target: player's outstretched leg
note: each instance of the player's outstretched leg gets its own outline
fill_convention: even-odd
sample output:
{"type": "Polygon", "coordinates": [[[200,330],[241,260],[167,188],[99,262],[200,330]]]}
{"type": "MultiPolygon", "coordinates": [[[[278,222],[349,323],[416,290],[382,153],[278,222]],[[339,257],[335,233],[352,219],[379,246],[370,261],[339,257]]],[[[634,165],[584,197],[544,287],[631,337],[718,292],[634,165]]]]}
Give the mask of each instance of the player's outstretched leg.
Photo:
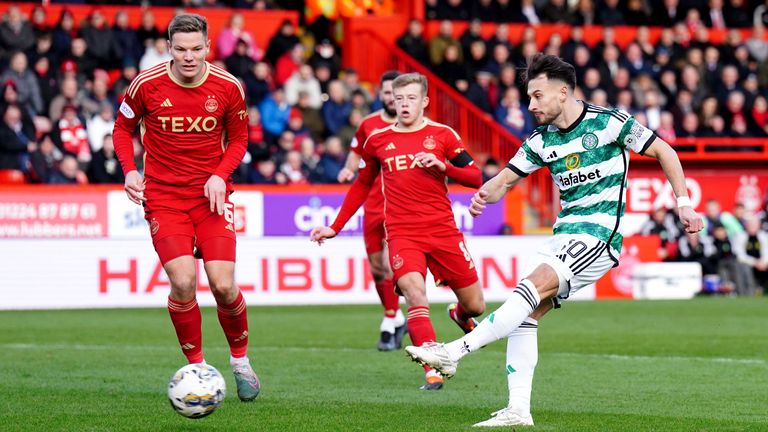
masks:
{"type": "Polygon", "coordinates": [[[256,398],[260,391],[260,380],[252,368],[247,356],[248,334],[247,307],[242,294],[239,290],[237,296],[234,301],[228,304],[219,304],[217,308],[217,315],[230,347],[230,362],[237,386],[238,396],[242,401],[250,401],[256,398]]]}
{"type": "Polygon", "coordinates": [[[531,280],[523,279],[518,285],[504,304],[486,318],[470,333],[461,338],[446,344],[433,343],[406,347],[407,353],[416,361],[424,365],[431,366],[447,378],[454,376],[459,360],[468,354],[475,351],[492,342],[508,336],[525,320],[538,305],[540,300],[539,294],[531,280]]]}

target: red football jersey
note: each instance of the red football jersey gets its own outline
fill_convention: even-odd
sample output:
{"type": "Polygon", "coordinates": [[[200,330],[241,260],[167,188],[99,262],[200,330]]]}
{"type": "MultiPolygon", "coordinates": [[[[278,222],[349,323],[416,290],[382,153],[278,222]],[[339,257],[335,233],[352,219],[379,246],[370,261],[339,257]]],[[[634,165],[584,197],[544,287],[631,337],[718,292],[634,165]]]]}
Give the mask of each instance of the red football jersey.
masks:
{"type": "MultiPolygon", "coordinates": [[[[385,118],[383,109],[370,114],[362,120],[355,135],[351,145],[351,150],[356,153],[362,156],[362,146],[373,131],[389,126],[395,122],[397,118],[385,118]]],[[[364,204],[364,213],[368,215],[382,214],[384,210],[384,198],[381,189],[381,176],[377,176],[370,192],[364,204]]]]}
{"type": "Polygon", "coordinates": [[[449,126],[425,119],[422,127],[413,131],[408,131],[393,125],[374,132],[363,145],[363,158],[366,164],[360,171],[369,170],[381,170],[385,208],[385,224],[388,238],[399,236],[422,236],[426,233],[438,235],[458,232],[448,195],[445,173],[432,169],[425,169],[416,162],[415,155],[420,152],[431,152],[443,161],[449,161],[466,150],[459,135],[449,126]]]}
{"type": "Polygon", "coordinates": [[[137,124],[141,125],[141,141],[145,150],[144,174],[146,181],[145,197],[187,198],[204,196],[203,187],[211,175],[216,175],[228,182],[228,189],[232,189],[231,174],[243,158],[247,145],[247,110],[244,91],[238,80],[226,71],[207,62],[205,74],[199,82],[190,84],[179,81],[171,74],[171,61],[146,70],[137,76],[129,86],[119,110],[113,133],[116,151],[125,173],[136,169],[131,138],[137,124]]]}

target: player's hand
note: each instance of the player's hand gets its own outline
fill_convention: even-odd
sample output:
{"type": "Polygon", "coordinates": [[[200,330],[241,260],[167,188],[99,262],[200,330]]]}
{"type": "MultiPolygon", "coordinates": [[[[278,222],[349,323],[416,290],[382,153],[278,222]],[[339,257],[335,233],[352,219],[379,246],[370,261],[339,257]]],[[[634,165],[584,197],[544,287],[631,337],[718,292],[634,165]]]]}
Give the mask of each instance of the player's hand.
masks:
{"type": "Polygon", "coordinates": [[[435,169],[441,172],[445,172],[446,166],[444,162],[438,159],[436,155],[432,153],[424,152],[420,152],[415,155],[416,161],[420,163],[423,167],[435,169]]]}
{"type": "Polygon", "coordinates": [[[342,168],[338,174],[337,179],[338,183],[345,183],[349,182],[354,178],[355,174],[353,171],[345,167],[343,168],[342,168]]]}
{"type": "Polygon", "coordinates": [[[316,242],[320,245],[322,245],[326,239],[334,238],[337,234],[337,232],[329,227],[317,227],[311,230],[310,237],[310,241],[316,242]]]}
{"type": "Polygon", "coordinates": [[[678,208],[678,215],[681,222],[685,228],[687,233],[697,233],[703,229],[703,221],[701,217],[692,207],[688,206],[685,206],[678,208]]]}
{"type": "Polygon", "coordinates": [[[486,207],[487,203],[488,192],[486,190],[480,189],[473,195],[469,209],[470,214],[474,217],[480,216],[486,207]]]}
{"type": "Polygon", "coordinates": [[[226,182],[220,177],[216,175],[212,175],[206,183],[204,187],[204,196],[209,199],[211,212],[215,211],[221,216],[224,212],[226,194],[226,182]]]}
{"type": "Polygon", "coordinates": [[[124,188],[129,199],[140,206],[145,200],[144,195],[145,183],[142,175],[136,170],[132,170],[126,174],[124,188]]]}

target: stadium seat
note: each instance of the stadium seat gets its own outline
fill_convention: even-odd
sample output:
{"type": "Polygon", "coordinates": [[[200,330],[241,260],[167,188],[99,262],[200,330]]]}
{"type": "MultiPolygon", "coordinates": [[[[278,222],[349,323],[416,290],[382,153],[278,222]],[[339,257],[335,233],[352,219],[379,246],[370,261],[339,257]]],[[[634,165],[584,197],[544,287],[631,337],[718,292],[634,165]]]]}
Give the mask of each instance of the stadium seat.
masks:
{"type": "Polygon", "coordinates": [[[26,184],[26,179],[25,175],[21,170],[7,169],[2,169],[0,172],[0,184],[26,184]]]}

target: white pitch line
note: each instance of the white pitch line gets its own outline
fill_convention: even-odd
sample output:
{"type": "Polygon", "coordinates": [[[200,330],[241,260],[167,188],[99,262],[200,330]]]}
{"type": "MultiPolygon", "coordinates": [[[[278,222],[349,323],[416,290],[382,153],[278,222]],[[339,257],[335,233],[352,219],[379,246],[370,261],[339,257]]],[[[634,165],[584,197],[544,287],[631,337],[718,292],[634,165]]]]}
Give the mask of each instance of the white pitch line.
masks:
{"type": "MultiPolygon", "coordinates": [[[[768,361],[760,359],[720,357],[680,356],[645,356],[614,354],[600,354],[561,352],[542,352],[540,356],[571,357],[578,357],[619,361],[663,361],[686,362],[691,361],[730,364],[755,365],[768,365],[768,361]]],[[[0,344],[0,349],[23,350],[56,350],[99,351],[116,349],[134,351],[176,351],[176,346],[104,344],[66,344],[62,343],[46,344],[22,343],[0,344]]],[[[321,353],[326,352],[333,353],[344,352],[367,353],[378,353],[373,348],[334,347],[296,347],[262,346],[257,345],[250,345],[249,350],[257,352],[300,352],[321,353]]],[[[225,351],[227,347],[211,347],[206,350],[225,351]]]]}
{"type": "Polygon", "coordinates": [[[548,355],[570,357],[583,357],[599,359],[626,361],[694,361],[718,363],[757,365],[767,365],[768,361],[761,359],[738,358],[724,357],[708,357],[686,356],[644,356],[613,354],[603,354],[573,353],[562,352],[558,353],[541,353],[542,357],[548,355]]]}

